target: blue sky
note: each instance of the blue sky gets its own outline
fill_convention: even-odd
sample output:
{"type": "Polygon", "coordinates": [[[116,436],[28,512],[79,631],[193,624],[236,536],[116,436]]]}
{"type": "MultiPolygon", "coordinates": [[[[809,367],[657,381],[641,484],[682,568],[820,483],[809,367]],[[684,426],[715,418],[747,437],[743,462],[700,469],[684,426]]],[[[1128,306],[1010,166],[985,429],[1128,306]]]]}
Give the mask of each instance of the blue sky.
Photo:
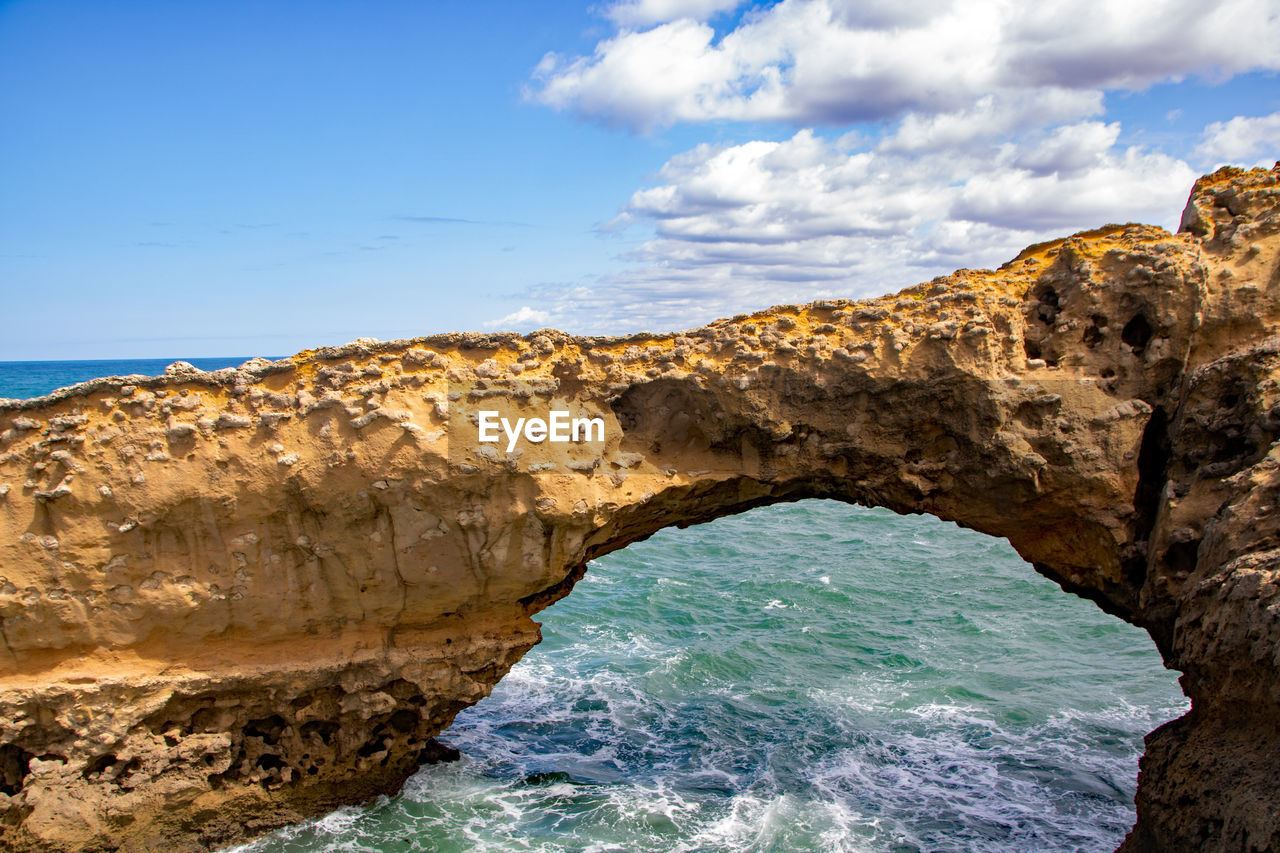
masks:
{"type": "Polygon", "coordinates": [[[679,328],[778,302],[884,293],[954,268],[999,264],[1027,242],[1116,219],[1173,225],[1194,176],[1221,163],[1271,163],[1280,152],[1280,3],[1261,2],[1121,4],[803,0],[754,5],[722,0],[622,0],[614,3],[192,2],[18,0],[0,5],[0,360],[281,354],[365,336],[385,339],[452,330],[557,327],[586,332],[679,328]]]}

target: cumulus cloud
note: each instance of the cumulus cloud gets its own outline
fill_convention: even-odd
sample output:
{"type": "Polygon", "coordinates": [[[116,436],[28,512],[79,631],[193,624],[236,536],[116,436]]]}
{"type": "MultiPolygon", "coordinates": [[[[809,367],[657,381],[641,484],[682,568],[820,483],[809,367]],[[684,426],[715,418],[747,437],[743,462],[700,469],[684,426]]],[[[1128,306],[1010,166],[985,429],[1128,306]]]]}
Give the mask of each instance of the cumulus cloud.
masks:
{"type": "Polygon", "coordinates": [[[964,149],[982,149],[995,139],[1011,136],[1027,129],[1103,114],[1103,94],[1098,91],[1077,91],[1055,88],[1047,88],[1029,93],[1010,93],[980,96],[973,104],[960,110],[930,114],[910,113],[903,118],[894,134],[885,143],[895,151],[923,154],[964,149]]]}
{"type": "Polygon", "coordinates": [[[738,26],[721,37],[703,20],[714,11],[738,5],[714,0],[633,0],[609,7],[612,18],[627,28],[598,43],[591,56],[568,57],[549,52],[535,70],[530,96],[550,106],[602,122],[647,131],[675,123],[723,120],[784,121],[818,125],[887,120],[913,113],[927,116],[973,110],[984,97],[1027,114],[1094,109],[1101,90],[1132,90],[1190,75],[1225,77],[1245,71],[1280,68],[1280,13],[1270,0],[1227,0],[1209,5],[1196,0],[1159,0],[1121,5],[1107,0],[1065,0],[1054,4],[995,0],[889,2],[885,0],[789,0],[744,14],[738,26]]]}
{"type": "Polygon", "coordinates": [[[1226,122],[1214,122],[1206,127],[1202,140],[1196,151],[1197,157],[1208,166],[1213,167],[1227,164],[1261,166],[1269,166],[1280,159],[1280,111],[1266,116],[1251,117],[1237,116],[1226,122]]]}
{"type": "Polygon", "coordinates": [[[945,156],[922,156],[901,137],[916,134],[918,128],[904,126],[870,148],[853,136],[832,140],[806,129],[781,142],[753,141],[736,145],[701,145],[666,162],[653,185],[635,192],[612,227],[652,229],[652,236],[623,256],[636,265],[625,273],[602,278],[592,287],[549,288],[540,294],[557,317],[572,318],[583,331],[619,331],[639,324],[654,328],[679,328],[746,310],[830,296],[859,297],[889,292],[962,266],[997,266],[1033,242],[1116,221],[1147,221],[1174,227],[1196,173],[1184,162],[1157,151],[1118,145],[1119,124],[1084,121],[1032,133],[1015,141],[993,139],[949,151],[945,156]]]}
{"type": "Polygon", "coordinates": [[[508,331],[525,331],[548,326],[551,322],[552,316],[549,312],[533,308],[526,305],[500,319],[490,321],[484,324],[486,328],[508,331]]]}
{"type": "MultiPolygon", "coordinates": [[[[578,331],[682,328],[745,310],[832,296],[858,297],[882,294],[961,267],[997,266],[1031,243],[1111,222],[1142,221],[1174,227],[1198,169],[1157,149],[1121,143],[1122,127],[1105,114],[1105,95],[1194,76],[1216,81],[1247,71],[1280,69],[1280,10],[1272,0],[1160,0],[1124,5],[1104,0],[1065,0],[1041,4],[994,0],[792,0],[746,9],[726,33],[708,23],[718,12],[741,5],[727,0],[621,0],[604,11],[619,27],[587,56],[547,54],[534,72],[528,97],[583,118],[646,133],[677,123],[763,122],[801,127],[787,138],[702,144],[668,160],[648,185],[636,190],[607,229],[636,241],[622,256],[631,267],[586,285],[543,287],[534,294],[550,315],[578,331]]],[[[1193,158],[1197,164],[1274,158],[1279,114],[1210,124],[1193,158]]]]}
{"type": "Polygon", "coordinates": [[[681,19],[704,20],[741,5],[742,0],[623,0],[602,9],[604,15],[622,27],[637,28],[681,19]]]}

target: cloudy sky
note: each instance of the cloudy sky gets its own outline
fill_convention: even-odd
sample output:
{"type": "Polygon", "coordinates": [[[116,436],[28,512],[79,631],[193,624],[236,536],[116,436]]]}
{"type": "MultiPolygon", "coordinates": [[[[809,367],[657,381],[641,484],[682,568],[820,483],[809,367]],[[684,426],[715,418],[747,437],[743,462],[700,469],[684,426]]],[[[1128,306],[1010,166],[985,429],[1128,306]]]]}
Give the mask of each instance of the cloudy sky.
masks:
{"type": "Polygon", "coordinates": [[[1221,164],[1271,165],[1280,153],[1280,0],[1149,0],[1139,3],[891,0],[632,0],[529,3],[313,2],[0,0],[0,360],[279,354],[364,336],[395,338],[448,330],[558,327],[581,333],[680,328],[775,303],[885,293],[959,267],[996,266],[1030,242],[1114,221],[1143,221],[1174,227],[1194,177],[1221,164]]]}

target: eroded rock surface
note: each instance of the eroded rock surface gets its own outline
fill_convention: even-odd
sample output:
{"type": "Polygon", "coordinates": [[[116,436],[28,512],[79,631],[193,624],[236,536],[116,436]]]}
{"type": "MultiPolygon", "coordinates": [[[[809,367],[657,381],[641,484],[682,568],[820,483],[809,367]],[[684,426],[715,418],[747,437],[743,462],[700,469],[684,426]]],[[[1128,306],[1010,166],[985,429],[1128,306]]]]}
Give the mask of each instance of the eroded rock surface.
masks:
{"type": "Polygon", "coordinates": [[[767,503],[820,496],[935,515],[1007,539],[1042,573],[1151,633],[1193,702],[1193,711],[1149,735],[1128,851],[1280,849],[1280,642],[1280,337],[1280,168],[1221,171],[1198,182],[1178,235],[1145,225],[1111,226],[1030,248],[998,271],[962,271],[881,299],[780,307],[681,333],[609,338],[464,334],[389,343],[367,341],[207,374],[178,363],[163,377],[98,380],[31,401],[0,401],[0,844],[15,850],[194,850],[228,842],[399,786],[459,710],[480,699],[540,637],[533,614],[570,591],[590,560],[668,526],[693,524],[767,503]],[[486,406],[526,417],[560,409],[606,421],[603,443],[479,445],[474,416],[486,406]]]}

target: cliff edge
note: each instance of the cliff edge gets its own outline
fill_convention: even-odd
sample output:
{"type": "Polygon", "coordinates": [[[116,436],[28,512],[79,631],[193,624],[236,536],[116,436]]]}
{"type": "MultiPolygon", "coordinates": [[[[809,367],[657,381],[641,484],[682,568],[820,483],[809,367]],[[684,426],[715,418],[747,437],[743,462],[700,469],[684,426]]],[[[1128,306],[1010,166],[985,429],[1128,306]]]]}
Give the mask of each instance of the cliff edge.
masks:
{"type": "Polygon", "coordinates": [[[1192,701],[1192,711],[1148,736],[1138,792],[1138,819],[1122,851],[1280,849],[1280,451],[1280,165],[1271,170],[1224,169],[1197,181],[1177,235],[1145,225],[1114,225],[1029,248],[997,271],[962,271],[884,298],[777,307],[681,333],[615,338],[458,334],[387,343],[366,341],[208,373],[177,363],[165,376],[99,379],[35,400],[0,402],[0,845],[17,850],[202,850],[396,788],[434,750],[431,738],[490,689],[540,637],[534,614],[570,591],[590,560],[670,525],[690,525],[767,503],[821,497],[935,515],[1008,540],[1037,570],[1151,634],[1192,701]],[[481,442],[484,426],[556,412],[599,429],[556,444],[529,430],[481,442]]]}

